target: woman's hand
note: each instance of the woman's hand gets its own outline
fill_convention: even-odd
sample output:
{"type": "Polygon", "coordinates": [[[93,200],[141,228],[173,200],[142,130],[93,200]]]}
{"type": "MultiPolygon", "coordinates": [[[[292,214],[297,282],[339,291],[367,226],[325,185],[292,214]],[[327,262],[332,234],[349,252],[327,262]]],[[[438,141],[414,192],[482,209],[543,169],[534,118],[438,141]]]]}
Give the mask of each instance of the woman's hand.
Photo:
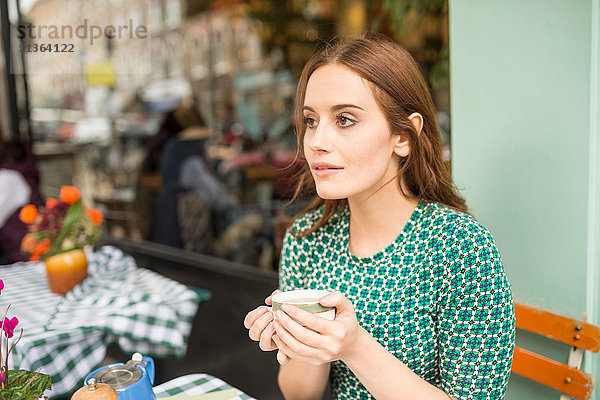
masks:
{"type": "Polygon", "coordinates": [[[358,323],[352,303],[338,291],[320,299],[320,304],[329,307],[336,306],[336,316],[334,322],[314,315],[295,306],[282,305],[282,310],[277,311],[277,319],[273,323],[276,335],[272,335],[272,339],[282,353],[289,358],[313,364],[318,365],[341,359],[351,354],[355,347],[361,328],[358,323]]]}
{"type": "MultiPolygon", "coordinates": [[[[244,321],[244,325],[249,331],[249,335],[252,340],[259,342],[259,347],[264,351],[269,351],[278,350],[277,345],[273,342],[272,337],[274,333],[273,319],[273,315],[267,306],[260,306],[246,314],[244,321]]],[[[280,292],[279,290],[275,290],[272,294],[265,299],[265,303],[269,306],[272,304],[271,297],[280,292]]]]}

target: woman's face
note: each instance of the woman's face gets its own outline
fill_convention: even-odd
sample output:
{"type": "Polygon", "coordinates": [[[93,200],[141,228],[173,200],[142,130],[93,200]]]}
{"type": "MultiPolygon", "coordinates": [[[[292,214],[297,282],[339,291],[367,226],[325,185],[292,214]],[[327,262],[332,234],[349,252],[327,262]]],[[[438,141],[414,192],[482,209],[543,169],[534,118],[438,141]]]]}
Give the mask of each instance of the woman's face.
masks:
{"type": "Polygon", "coordinates": [[[304,141],[304,152],[316,185],[317,194],[324,199],[350,199],[364,200],[395,178],[398,172],[398,158],[394,155],[394,151],[399,152],[397,144],[400,137],[391,134],[386,118],[377,103],[367,82],[348,68],[337,64],[328,64],[317,69],[310,77],[307,86],[303,110],[303,115],[306,126],[304,141]]]}

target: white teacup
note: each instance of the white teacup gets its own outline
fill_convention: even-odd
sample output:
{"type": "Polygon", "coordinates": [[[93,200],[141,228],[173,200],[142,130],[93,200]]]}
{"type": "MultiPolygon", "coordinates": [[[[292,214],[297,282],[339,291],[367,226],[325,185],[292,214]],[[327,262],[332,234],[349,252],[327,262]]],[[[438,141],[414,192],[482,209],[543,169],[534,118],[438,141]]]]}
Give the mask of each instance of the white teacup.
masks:
{"type": "Polygon", "coordinates": [[[333,292],[326,290],[300,289],[278,293],[272,297],[272,310],[276,311],[280,309],[282,304],[288,304],[293,305],[320,317],[330,320],[334,320],[335,316],[335,307],[326,307],[319,304],[319,299],[333,292]]]}

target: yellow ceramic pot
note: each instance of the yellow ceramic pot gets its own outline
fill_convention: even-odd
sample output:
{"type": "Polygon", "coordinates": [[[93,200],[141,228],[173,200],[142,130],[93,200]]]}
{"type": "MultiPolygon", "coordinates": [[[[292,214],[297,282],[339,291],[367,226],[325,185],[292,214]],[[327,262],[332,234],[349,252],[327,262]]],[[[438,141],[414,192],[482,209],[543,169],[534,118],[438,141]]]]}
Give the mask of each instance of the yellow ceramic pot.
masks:
{"type": "Polygon", "coordinates": [[[87,260],[84,251],[80,249],[75,249],[49,257],[45,260],[47,279],[51,292],[64,295],[75,286],[84,280],[87,276],[87,260]]]}

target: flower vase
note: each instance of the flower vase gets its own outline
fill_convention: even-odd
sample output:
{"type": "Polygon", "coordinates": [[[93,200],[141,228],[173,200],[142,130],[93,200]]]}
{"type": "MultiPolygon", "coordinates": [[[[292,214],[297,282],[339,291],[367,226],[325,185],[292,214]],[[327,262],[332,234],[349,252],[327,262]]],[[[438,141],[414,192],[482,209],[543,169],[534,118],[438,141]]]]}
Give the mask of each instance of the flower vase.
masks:
{"type": "Polygon", "coordinates": [[[87,261],[85,253],[82,249],[73,249],[47,258],[45,262],[48,284],[51,292],[62,295],[65,294],[87,277],[87,261]]]}

